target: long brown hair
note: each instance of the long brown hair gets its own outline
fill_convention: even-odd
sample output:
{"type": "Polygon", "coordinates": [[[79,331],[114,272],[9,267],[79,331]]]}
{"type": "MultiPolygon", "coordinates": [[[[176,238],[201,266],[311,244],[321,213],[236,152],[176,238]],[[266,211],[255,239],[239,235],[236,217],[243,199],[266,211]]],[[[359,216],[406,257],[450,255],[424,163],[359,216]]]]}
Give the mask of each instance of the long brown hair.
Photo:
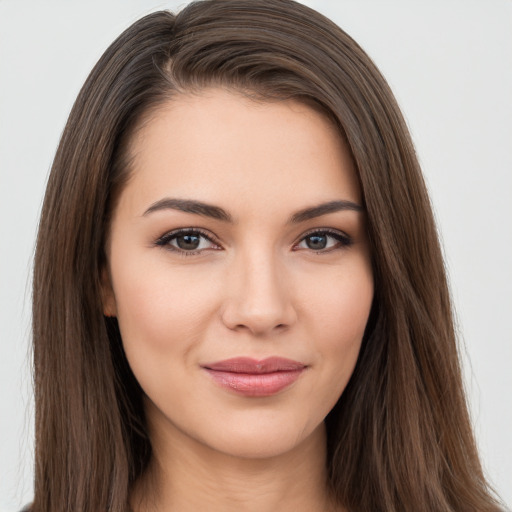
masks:
{"type": "Polygon", "coordinates": [[[339,27],[313,10],[290,0],[207,0],[190,4],[176,16],[166,11],[151,14],[134,23],[106,50],[86,81],[71,112],[54,161],[43,206],[36,252],[33,294],[33,329],[36,408],[36,437],[35,512],[127,511],[130,488],[145,470],[152,452],[146,431],[141,391],[125,359],[116,320],[103,317],[101,298],[101,271],[104,264],[104,244],[111,212],[129,174],[126,156],[130,137],[144,116],[177,93],[220,84],[263,100],[297,99],[319,108],[336,123],[350,147],[358,172],[367,213],[375,280],[375,298],[356,369],[345,391],[327,418],[329,480],[338,502],[354,512],[499,511],[482,474],[464,397],[445,272],[430,204],[407,128],[388,85],[365,52],[339,27]]]}

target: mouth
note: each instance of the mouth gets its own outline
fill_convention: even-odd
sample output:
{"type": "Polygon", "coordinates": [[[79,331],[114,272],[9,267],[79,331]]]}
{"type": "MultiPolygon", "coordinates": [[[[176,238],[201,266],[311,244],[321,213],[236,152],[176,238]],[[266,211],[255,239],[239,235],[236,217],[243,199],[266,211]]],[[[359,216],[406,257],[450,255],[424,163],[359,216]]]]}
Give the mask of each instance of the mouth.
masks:
{"type": "Polygon", "coordinates": [[[243,357],[239,357],[202,365],[202,367],[219,386],[241,395],[251,397],[268,397],[276,394],[293,384],[307,368],[305,364],[289,359],[277,357],[271,357],[261,360],[243,357]]]}

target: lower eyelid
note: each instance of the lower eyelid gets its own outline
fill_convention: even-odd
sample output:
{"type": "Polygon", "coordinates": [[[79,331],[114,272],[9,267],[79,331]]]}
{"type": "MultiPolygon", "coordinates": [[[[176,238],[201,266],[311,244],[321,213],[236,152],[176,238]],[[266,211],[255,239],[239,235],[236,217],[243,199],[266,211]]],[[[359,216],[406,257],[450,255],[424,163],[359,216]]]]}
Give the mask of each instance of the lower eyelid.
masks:
{"type": "MultiPolygon", "coordinates": [[[[171,247],[177,251],[182,251],[191,254],[194,252],[192,250],[188,251],[183,250],[177,247],[170,245],[170,242],[175,239],[181,235],[191,234],[196,235],[216,246],[219,247],[220,245],[212,236],[201,231],[197,229],[181,229],[166,233],[160,237],[155,241],[155,245],[160,246],[166,246],[171,247]]],[[[199,252],[205,249],[201,249],[197,251],[199,252]]]]}
{"type": "Polygon", "coordinates": [[[335,232],[327,230],[317,230],[304,234],[294,246],[298,245],[303,242],[309,237],[317,235],[330,237],[338,242],[343,247],[349,246],[353,243],[353,239],[350,236],[340,232],[335,232]]]}
{"type": "MultiPolygon", "coordinates": [[[[185,250],[170,244],[171,241],[176,239],[179,235],[192,234],[199,236],[215,247],[210,249],[220,249],[221,245],[216,241],[214,237],[205,233],[201,230],[192,228],[190,229],[180,229],[166,233],[155,241],[155,245],[167,248],[172,251],[186,255],[191,255],[198,254],[211,248],[185,250]]],[[[317,250],[305,247],[304,249],[315,252],[328,252],[340,248],[345,248],[353,244],[353,240],[350,236],[340,232],[335,232],[327,230],[317,230],[305,234],[293,245],[294,249],[309,237],[316,235],[321,235],[330,237],[338,243],[333,247],[317,250]],[[335,246],[340,243],[339,247],[335,246]]]]}

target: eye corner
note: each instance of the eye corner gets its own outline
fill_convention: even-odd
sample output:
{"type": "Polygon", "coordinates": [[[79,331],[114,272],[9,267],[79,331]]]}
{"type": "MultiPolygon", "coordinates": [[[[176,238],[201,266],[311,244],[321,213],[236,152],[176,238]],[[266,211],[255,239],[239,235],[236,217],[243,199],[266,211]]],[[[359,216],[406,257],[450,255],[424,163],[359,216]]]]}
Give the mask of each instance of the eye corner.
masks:
{"type": "Polygon", "coordinates": [[[302,235],[298,241],[293,245],[292,250],[295,251],[301,251],[303,250],[317,254],[326,254],[338,250],[342,250],[352,246],[354,242],[353,238],[342,231],[329,228],[315,228],[315,229],[308,231],[302,235]],[[324,237],[326,240],[324,246],[320,247],[300,247],[301,244],[307,244],[307,239],[315,237],[316,236],[320,238],[324,237]],[[330,246],[329,246],[329,238],[333,239],[337,242],[330,246]]]}
{"type": "Polygon", "coordinates": [[[169,231],[160,236],[153,242],[153,246],[159,247],[181,256],[192,256],[201,254],[207,251],[214,251],[223,250],[222,245],[218,242],[216,237],[211,233],[206,231],[201,228],[188,227],[186,228],[180,228],[169,231]],[[196,237],[199,241],[197,247],[191,247],[187,248],[172,244],[172,242],[180,237],[196,237]],[[201,243],[201,239],[206,240],[210,247],[200,247],[201,243]]]}

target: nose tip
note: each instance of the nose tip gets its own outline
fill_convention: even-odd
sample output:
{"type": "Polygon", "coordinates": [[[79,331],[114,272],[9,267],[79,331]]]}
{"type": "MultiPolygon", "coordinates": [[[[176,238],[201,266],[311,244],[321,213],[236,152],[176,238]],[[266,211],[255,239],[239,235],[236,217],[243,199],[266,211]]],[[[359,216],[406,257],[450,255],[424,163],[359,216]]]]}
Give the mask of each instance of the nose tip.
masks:
{"type": "Polygon", "coordinates": [[[296,320],[296,312],[292,304],[289,289],[289,285],[283,272],[277,272],[274,266],[268,263],[263,265],[247,264],[241,272],[233,272],[230,278],[231,286],[228,286],[228,295],[223,308],[222,317],[223,322],[230,330],[247,331],[257,336],[267,335],[273,332],[281,331],[291,326],[296,320]]]}
{"type": "Polygon", "coordinates": [[[292,324],[293,322],[284,318],[283,312],[268,307],[264,309],[249,306],[243,309],[228,308],[224,311],[223,318],[225,325],[232,330],[238,330],[236,331],[246,330],[257,336],[265,335],[274,331],[284,330],[288,326],[292,324]]]}

